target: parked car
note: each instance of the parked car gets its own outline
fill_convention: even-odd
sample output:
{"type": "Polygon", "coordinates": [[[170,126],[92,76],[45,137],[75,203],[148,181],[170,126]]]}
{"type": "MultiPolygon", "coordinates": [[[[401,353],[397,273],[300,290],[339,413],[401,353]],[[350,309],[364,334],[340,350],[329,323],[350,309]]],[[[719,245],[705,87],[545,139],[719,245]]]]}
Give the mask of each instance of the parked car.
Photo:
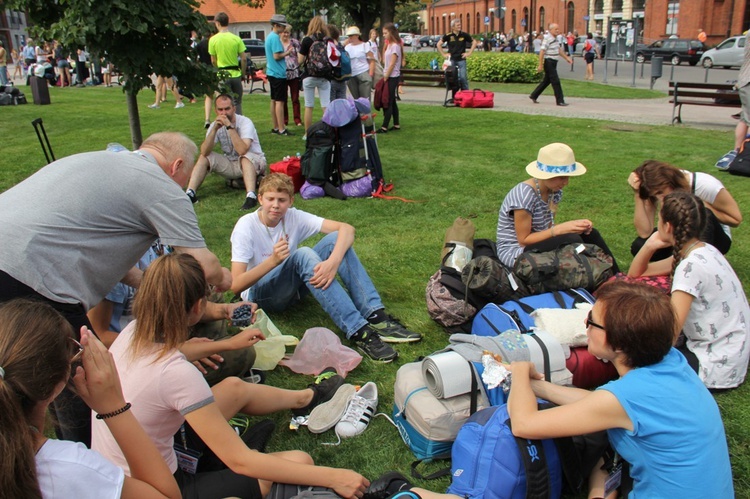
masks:
{"type": "Polygon", "coordinates": [[[435,47],[436,43],[436,37],[434,36],[426,35],[419,38],[419,46],[422,47],[435,47]]]}
{"type": "Polygon", "coordinates": [[[701,57],[700,62],[705,68],[710,68],[714,66],[721,66],[728,69],[732,67],[737,67],[741,66],[743,62],[746,40],[746,36],[734,36],[723,41],[713,49],[705,51],[701,57]]]}
{"type": "Polygon", "coordinates": [[[265,57],[265,48],[264,41],[259,39],[251,38],[249,39],[242,39],[243,43],[245,44],[246,48],[245,52],[247,53],[252,57],[265,57]]]}
{"type": "Polygon", "coordinates": [[[414,35],[413,35],[409,33],[400,33],[400,38],[402,39],[404,46],[412,46],[414,35]]]}
{"type": "MultiPolygon", "coordinates": [[[[583,56],[583,48],[585,45],[587,38],[586,34],[578,37],[576,41],[574,51],[574,55],[579,56],[583,56]]],[[[599,52],[602,58],[605,56],[606,42],[606,38],[602,36],[598,35],[594,35],[594,39],[595,39],[599,48],[599,52]]]]}
{"type": "Polygon", "coordinates": [[[690,66],[695,66],[699,61],[703,53],[703,43],[696,39],[684,39],[671,38],[656,41],[649,45],[639,44],[636,50],[636,62],[641,63],[655,56],[664,58],[665,63],[670,63],[673,65],[678,65],[684,61],[688,62],[690,66]]]}

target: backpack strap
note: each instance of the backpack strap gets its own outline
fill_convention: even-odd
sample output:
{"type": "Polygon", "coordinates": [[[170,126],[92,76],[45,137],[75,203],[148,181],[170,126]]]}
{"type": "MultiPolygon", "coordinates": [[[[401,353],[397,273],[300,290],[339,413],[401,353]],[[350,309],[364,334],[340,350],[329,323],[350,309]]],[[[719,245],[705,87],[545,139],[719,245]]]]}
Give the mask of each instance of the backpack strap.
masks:
{"type": "Polygon", "coordinates": [[[451,453],[449,452],[434,456],[430,458],[420,459],[412,462],[410,466],[411,470],[411,476],[419,480],[432,480],[446,476],[451,476],[451,470],[450,466],[445,467],[427,475],[424,475],[417,469],[419,465],[425,462],[429,462],[439,460],[451,460],[451,453]]]}
{"type": "Polygon", "coordinates": [[[696,176],[697,176],[695,172],[693,172],[692,175],[692,181],[691,190],[692,194],[695,194],[696,188],[696,176]]]}
{"type": "Polygon", "coordinates": [[[543,355],[543,365],[545,380],[547,381],[551,381],[551,368],[550,361],[549,352],[547,348],[542,339],[532,332],[529,332],[527,335],[535,340],[539,345],[543,355]]]}
{"type": "MultiPolygon", "coordinates": [[[[549,499],[551,492],[548,467],[543,445],[541,440],[526,439],[519,437],[513,437],[517,444],[526,475],[526,499],[549,499]]],[[[512,431],[510,417],[505,423],[512,431]]]]}

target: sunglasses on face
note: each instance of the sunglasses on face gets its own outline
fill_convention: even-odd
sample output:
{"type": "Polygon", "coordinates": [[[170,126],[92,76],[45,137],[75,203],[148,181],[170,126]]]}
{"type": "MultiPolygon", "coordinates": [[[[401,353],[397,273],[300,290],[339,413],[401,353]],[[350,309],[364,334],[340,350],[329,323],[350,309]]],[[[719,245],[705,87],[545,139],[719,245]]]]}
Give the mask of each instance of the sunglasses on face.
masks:
{"type": "Polygon", "coordinates": [[[589,312],[586,319],[585,319],[584,323],[587,329],[591,327],[594,327],[602,330],[606,329],[601,325],[593,321],[592,317],[592,313],[590,310],[589,312]]]}

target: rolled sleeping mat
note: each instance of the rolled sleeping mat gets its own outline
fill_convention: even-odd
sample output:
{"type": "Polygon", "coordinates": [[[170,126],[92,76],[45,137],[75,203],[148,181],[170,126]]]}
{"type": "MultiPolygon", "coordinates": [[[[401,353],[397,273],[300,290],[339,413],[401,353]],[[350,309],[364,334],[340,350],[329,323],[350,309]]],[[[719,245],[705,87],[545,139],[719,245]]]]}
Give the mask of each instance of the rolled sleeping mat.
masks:
{"type": "Polygon", "coordinates": [[[438,399],[446,399],[469,393],[472,387],[473,369],[467,360],[457,352],[449,351],[428,356],[422,362],[422,373],[428,390],[438,399]]]}

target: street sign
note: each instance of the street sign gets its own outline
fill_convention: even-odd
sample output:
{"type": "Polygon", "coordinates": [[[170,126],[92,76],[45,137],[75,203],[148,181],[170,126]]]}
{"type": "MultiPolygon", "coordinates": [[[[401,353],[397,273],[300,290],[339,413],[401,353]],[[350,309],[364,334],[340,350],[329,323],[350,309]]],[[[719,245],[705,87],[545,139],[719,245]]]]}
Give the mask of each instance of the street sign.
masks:
{"type": "Polygon", "coordinates": [[[489,16],[485,16],[484,20],[484,24],[487,25],[491,24],[490,23],[490,18],[489,16]]]}
{"type": "Polygon", "coordinates": [[[590,20],[590,16],[586,15],[584,17],[583,15],[583,19],[584,21],[588,21],[590,20]]]}
{"type": "Polygon", "coordinates": [[[525,18],[522,18],[520,22],[520,24],[523,28],[524,27],[528,24],[527,23],[525,18]]]}

